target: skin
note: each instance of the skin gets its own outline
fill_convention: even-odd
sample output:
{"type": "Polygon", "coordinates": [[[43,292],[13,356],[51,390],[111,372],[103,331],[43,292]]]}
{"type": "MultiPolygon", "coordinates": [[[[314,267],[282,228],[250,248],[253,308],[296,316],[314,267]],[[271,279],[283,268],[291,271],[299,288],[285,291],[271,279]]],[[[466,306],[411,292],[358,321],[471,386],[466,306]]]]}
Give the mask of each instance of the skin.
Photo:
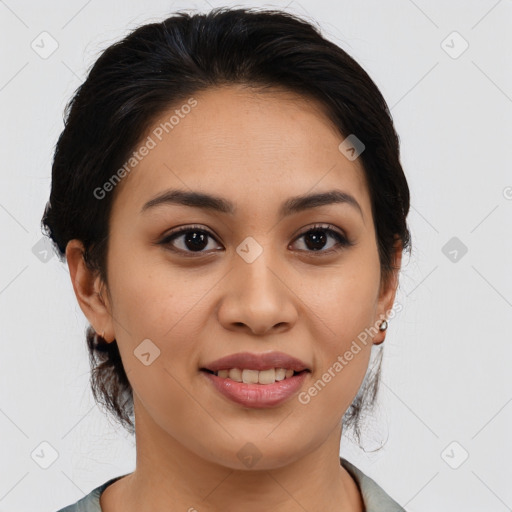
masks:
{"type": "MultiPolygon", "coordinates": [[[[237,405],[218,393],[198,369],[207,363],[233,353],[281,351],[303,360],[312,369],[301,391],[309,389],[365,329],[379,324],[394,303],[402,250],[396,245],[394,275],[382,284],[370,199],[360,160],[349,161],[337,148],[343,138],[316,103],[286,91],[257,92],[237,86],[227,86],[194,94],[198,103],[117,186],[110,222],[107,284],[84,265],[80,240],[70,240],[66,252],[72,282],[80,307],[95,329],[108,341],[117,340],[123,363],[134,392],[137,461],[136,470],[108,487],[100,497],[103,512],[133,512],[142,510],[225,511],[364,511],[358,486],[338,460],[343,415],[354,398],[367,370],[372,344],[382,342],[386,332],[378,332],[344,368],[305,406],[295,396],[276,408],[252,409],[237,405]],[[236,203],[235,216],[171,203],[140,212],[144,203],[170,187],[219,195],[236,203]],[[278,220],[277,210],[288,197],[331,190],[340,189],[356,197],[363,213],[347,204],[324,205],[278,220]],[[213,234],[200,257],[190,257],[171,250],[170,246],[197,255],[182,235],[166,246],[156,244],[175,227],[196,224],[213,234]],[[315,224],[329,224],[355,244],[325,255],[338,241],[327,233],[324,248],[316,252],[307,246],[303,234],[315,224]],[[138,345],[148,337],[160,349],[160,355],[147,367],[133,354],[138,345]],[[248,264],[235,250],[250,235],[264,248],[261,256],[248,264]],[[249,470],[236,455],[248,441],[256,446],[262,458],[249,470]]],[[[175,106],[154,122],[154,128],[173,114],[175,106]]]]}

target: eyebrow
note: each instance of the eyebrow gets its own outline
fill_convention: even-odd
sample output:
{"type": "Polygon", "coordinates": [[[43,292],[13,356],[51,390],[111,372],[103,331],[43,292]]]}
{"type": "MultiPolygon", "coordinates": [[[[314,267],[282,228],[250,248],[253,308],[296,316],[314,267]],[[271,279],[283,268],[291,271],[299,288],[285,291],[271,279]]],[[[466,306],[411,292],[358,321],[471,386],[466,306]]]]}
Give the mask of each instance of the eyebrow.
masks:
{"type": "MultiPolygon", "coordinates": [[[[175,204],[215,211],[232,215],[236,214],[236,207],[232,202],[224,198],[217,196],[194,191],[187,191],[175,189],[169,189],[145,203],[141,209],[141,213],[158,206],[171,204],[175,204]]],[[[281,219],[292,214],[304,211],[313,208],[334,204],[348,204],[358,211],[364,220],[363,210],[355,198],[349,193],[336,189],[320,193],[300,195],[288,198],[282,205],[279,211],[279,218],[281,219]]]]}

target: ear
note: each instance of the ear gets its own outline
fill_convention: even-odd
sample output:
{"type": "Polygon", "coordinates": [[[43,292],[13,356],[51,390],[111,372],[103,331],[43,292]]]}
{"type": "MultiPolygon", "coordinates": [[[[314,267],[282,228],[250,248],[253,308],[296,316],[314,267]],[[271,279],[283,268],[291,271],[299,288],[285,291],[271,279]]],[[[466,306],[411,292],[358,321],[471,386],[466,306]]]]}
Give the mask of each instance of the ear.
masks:
{"type": "MultiPolygon", "coordinates": [[[[379,295],[376,322],[378,327],[384,319],[388,319],[389,312],[392,308],[394,303],[399,281],[399,275],[402,259],[403,245],[401,240],[396,236],[392,256],[392,262],[393,270],[387,279],[382,279],[379,295]]],[[[383,342],[387,331],[378,331],[373,340],[375,345],[383,342]]]]}
{"type": "Polygon", "coordinates": [[[87,265],[84,259],[84,248],[81,241],[75,239],[68,242],[66,249],[66,257],[73,288],[80,307],[92,326],[100,335],[104,332],[104,339],[109,342],[115,339],[110,305],[107,298],[103,298],[104,292],[104,284],[100,277],[98,272],[90,269],[87,265]]]}

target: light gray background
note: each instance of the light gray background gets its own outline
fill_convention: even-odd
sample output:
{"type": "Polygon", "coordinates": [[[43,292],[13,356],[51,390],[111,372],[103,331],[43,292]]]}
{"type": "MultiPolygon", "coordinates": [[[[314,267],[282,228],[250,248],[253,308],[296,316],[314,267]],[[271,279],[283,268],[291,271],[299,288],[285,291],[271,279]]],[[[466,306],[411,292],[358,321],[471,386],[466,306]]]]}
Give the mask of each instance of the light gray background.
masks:
{"type": "MultiPolygon", "coordinates": [[[[374,0],[352,1],[303,0],[270,4],[236,2],[240,5],[280,7],[318,21],[325,35],[350,53],[370,74],[388,101],[402,144],[402,162],[411,187],[412,205],[409,221],[414,247],[412,258],[405,258],[397,300],[405,308],[390,324],[384,348],[383,381],[377,413],[365,438],[368,454],[344,438],[340,453],[366,472],[410,512],[445,511],[503,511],[512,509],[511,464],[512,388],[511,384],[512,242],[512,171],[510,162],[512,133],[511,0],[451,1],[374,0]],[[456,246],[442,250],[454,236],[456,246]],[[460,55],[465,40],[470,46],[460,55]],[[380,452],[370,452],[385,442],[380,452]],[[461,242],[469,249],[463,256],[461,242]]],[[[1,147],[0,186],[0,342],[0,511],[53,511],[78,499],[108,479],[134,470],[134,441],[99,410],[89,389],[89,366],[84,336],[86,321],[77,304],[66,267],[54,256],[45,262],[39,222],[49,194],[52,151],[62,127],[62,109],[101,50],[144,22],[161,20],[179,7],[204,10],[232,2],[56,1],[37,2],[0,0],[1,65],[0,70],[1,147]],[[47,59],[35,52],[50,51],[53,39],[59,46],[47,59]],[[52,448],[59,456],[46,470],[40,466],[52,463],[52,448]]]]}

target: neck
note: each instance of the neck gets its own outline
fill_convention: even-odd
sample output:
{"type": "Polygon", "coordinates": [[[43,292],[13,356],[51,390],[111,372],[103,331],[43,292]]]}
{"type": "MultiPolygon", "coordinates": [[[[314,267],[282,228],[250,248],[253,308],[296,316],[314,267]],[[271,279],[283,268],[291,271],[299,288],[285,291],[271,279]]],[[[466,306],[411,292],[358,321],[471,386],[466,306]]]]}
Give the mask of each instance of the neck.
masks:
{"type": "Polygon", "coordinates": [[[135,512],[145,509],[158,511],[171,510],[181,510],[191,512],[212,512],[238,510],[257,512],[264,510],[278,510],[282,512],[294,512],[302,510],[321,510],[325,512],[363,512],[364,506],[357,485],[350,475],[340,464],[338,453],[341,435],[341,425],[333,429],[326,440],[318,446],[284,465],[278,465],[272,469],[246,470],[233,469],[200,457],[177,441],[151,421],[147,414],[138,415],[136,410],[137,444],[137,466],[134,472],[111,485],[101,495],[100,503],[103,512],[135,512]]]}

